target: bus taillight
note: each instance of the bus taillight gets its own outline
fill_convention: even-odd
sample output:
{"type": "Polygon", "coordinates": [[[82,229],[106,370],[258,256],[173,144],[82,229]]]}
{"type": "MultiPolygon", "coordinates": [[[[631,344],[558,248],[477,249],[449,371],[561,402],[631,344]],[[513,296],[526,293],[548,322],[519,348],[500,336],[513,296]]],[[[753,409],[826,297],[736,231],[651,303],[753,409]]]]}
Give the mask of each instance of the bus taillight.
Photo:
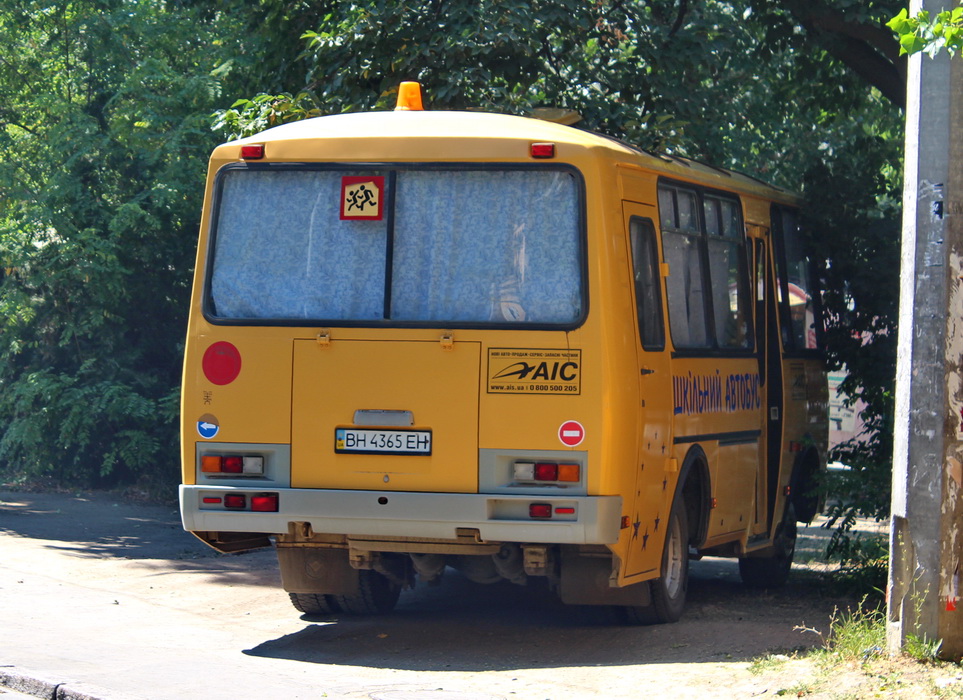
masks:
{"type": "Polygon", "coordinates": [[[560,482],[574,482],[576,483],[580,481],[580,465],[576,464],[559,464],[557,479],[560,482]]]}
{"type": "Polygon", "coordinates": [[[201,472],[212,474],[238,474],[252,476],[262,476],[264,472],[264,457],[259,455],[208,455],[201,456],[201,472]]]}
{"type": "Polygon", "coordinates": [[[221,466],[221,471],[225,473],[241,473],[243,468],[243,462],[240,456],[233,455],[231,456],[227,456],[223,458],[221,466]]]}
{"type": "Polygon", "coordinates": [[[516,482],[536,482],[579,483],[581,474],[581,467],[578,463],[526,462],[514,462],[513,467],[513,477],[516,482]]]}
{"type": "Polygon", "coordinates": [[[536,481],[558,481],[558,465],[553,463],[535,463],[534,477],[536,481]]]}
{"type": "Polygon", "coordinates": [[[204,473],[221,473],[222,458],[220,456],[210,455],[205,455],[201,457],[201,471],[204,473]]]}
{"type": "Polygon", "coordinates": [[[251,497],[251,510],[257,512],[278,512],[279,508],[279,495],[275,493],[273,494],[265,494],[255,495],[251,497]]]}
{"type": "Polygon", "coordinates": [[[279,493],[242,493],[233,491],[224,493],[209,492],[201,497],[202,507],[208,510],[229,510],[234,511],[279,513],[279,493]]]}

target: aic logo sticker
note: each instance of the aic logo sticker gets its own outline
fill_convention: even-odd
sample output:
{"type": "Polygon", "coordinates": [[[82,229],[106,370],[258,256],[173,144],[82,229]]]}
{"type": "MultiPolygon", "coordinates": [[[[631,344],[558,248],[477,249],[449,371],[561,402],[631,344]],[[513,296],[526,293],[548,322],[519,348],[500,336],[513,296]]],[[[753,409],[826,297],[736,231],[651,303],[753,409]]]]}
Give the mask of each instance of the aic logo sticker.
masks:
{"type": "Polygon", "coordinates": [[[487,393],[579,395],[580,391],[581,350],[554,350],[499,348],[490,348],[488,355],[488,374],[487,393]]]}

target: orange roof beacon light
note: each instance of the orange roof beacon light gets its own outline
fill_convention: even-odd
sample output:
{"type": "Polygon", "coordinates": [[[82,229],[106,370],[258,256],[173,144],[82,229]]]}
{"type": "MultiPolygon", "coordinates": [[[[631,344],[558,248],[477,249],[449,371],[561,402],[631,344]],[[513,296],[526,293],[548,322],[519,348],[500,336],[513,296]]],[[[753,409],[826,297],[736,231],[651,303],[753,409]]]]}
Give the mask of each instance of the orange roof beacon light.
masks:
{"type": "Polygon", "coordinates": [[[395,111],[423,111],[421,88],[420,83],[412,81],[404,81],[399,85],[398,92],[398,97],[395,111]]]}

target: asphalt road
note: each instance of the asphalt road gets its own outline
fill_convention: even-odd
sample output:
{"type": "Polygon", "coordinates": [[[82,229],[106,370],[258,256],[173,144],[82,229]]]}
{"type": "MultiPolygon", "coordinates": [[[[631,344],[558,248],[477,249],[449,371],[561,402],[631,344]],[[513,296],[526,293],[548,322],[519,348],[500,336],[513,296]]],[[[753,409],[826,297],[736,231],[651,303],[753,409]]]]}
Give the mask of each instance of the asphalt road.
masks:
{"type": "MultiPolygon", "coordinates": [[[[796,629],[801,626],[826,629],[833,609],[850,601],[823,597],[806,567],[795,570],[786,589],[776,593],[752,593],[739,584],[736,563],[717,559],[694,562],[686,617],[678,624],[636,628],[619,626],[607,608],[563,607],[540,585],[474,585],[451,571],[440,586],[423,586],[403,594],[395,614],[378,618],[307,618],[296,612],[281,589],[273,551],[221,556],[181,530],[178,513],[172,508],[126,504],[110,496],[0,492],[0,686],[4,675],[39,679],[47,690],[60,684],[62,697],[120,699],[369,698],[373,700],[481,700],[517,698],[743,698],[771,692],[766,680],[748,672],[749,661],[771,652],[782,652],[819,643],[818,636],[796,629]]],[[[821,533],[810,528],[800,546],[814,548],[821,533]]]]}

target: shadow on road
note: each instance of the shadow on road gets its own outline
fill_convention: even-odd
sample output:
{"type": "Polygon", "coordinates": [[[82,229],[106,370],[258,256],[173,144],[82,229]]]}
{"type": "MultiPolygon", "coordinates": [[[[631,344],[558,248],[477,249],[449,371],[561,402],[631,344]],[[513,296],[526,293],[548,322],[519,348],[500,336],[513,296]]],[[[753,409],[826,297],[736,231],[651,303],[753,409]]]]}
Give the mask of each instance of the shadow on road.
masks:
{"type": "Polygon", "coordinates": [[[313,663],[420,671],[452,671],[471,672],[566,667],[747,661],[773,651],[784,651],[816,645],[818,637],[795,628],[806,622],[825,621],[835,607],[849,602],[823,598],[816,589],[813,575],[805,571],[796,572],[787,588],[777,593],[748,591],[739,581],[735,561],[710,560],[693,563],[688,607],[681,623],[643,627],[623,627],[609,608],[564,606],[548,592],[540,578],[524,588],[507,583],[488,586],[473,584],[449,569],[441,586],[420,588],[404,594],[395,613],[378,618],[335,617],[322,618],[301,617],[310,624],[298,632],[267,641],[243,653],[253,656],[313,663]]]}
{"type": "Polygon", "coordinates": [[[154,559],[179,560],[221,556],[181,528],[180,517],[176,508],[125,503],[107,494],[97,493],[76,495],[10,492],[0,492],[0,534],[50,541],[50,548],[68,550],[75,555],[101,558],[154,559]]]}
{"type": "MultiPolygon", "coordinates": [[[[687,609],[681,623],[647,627],[622,627],[609,608],[564,606],[548,590],[543,579],[533,578],[528,586],[474,584],[450,570],[439,587],[423,586],[404,593],[395,614],[376,618],[339,617],[330,619],[304,618],[305,626],[296,632],[263,642],[243,652],[251,656],[315,663],[422,671],[486,671],[576,666],[710,662],[750,660],[771,651],[816,645],[819,639],[796,628],[827,621],[834,608],[852,602],[823,597],[815,574],[803,565],[796,568],[786,589],[776,592],[750,591],[741,585],[735,561],[708,559],[693,563],[687,609]]],[[[103,494],[68,495],[0,492],[0,534],[32,539],[59,553],[83,558],[136,560],[141,568],[156,568],[158,577],[174,573],[208,574],[218,583],[276,587],[276,595],[283,600],[273,552],[266,550],[242,556],[220,555],[182,530],[176,508],[126,504],[103,494]]],[[[825,533],[808,527],[800,551],[817,551],[825,533]]]]}

